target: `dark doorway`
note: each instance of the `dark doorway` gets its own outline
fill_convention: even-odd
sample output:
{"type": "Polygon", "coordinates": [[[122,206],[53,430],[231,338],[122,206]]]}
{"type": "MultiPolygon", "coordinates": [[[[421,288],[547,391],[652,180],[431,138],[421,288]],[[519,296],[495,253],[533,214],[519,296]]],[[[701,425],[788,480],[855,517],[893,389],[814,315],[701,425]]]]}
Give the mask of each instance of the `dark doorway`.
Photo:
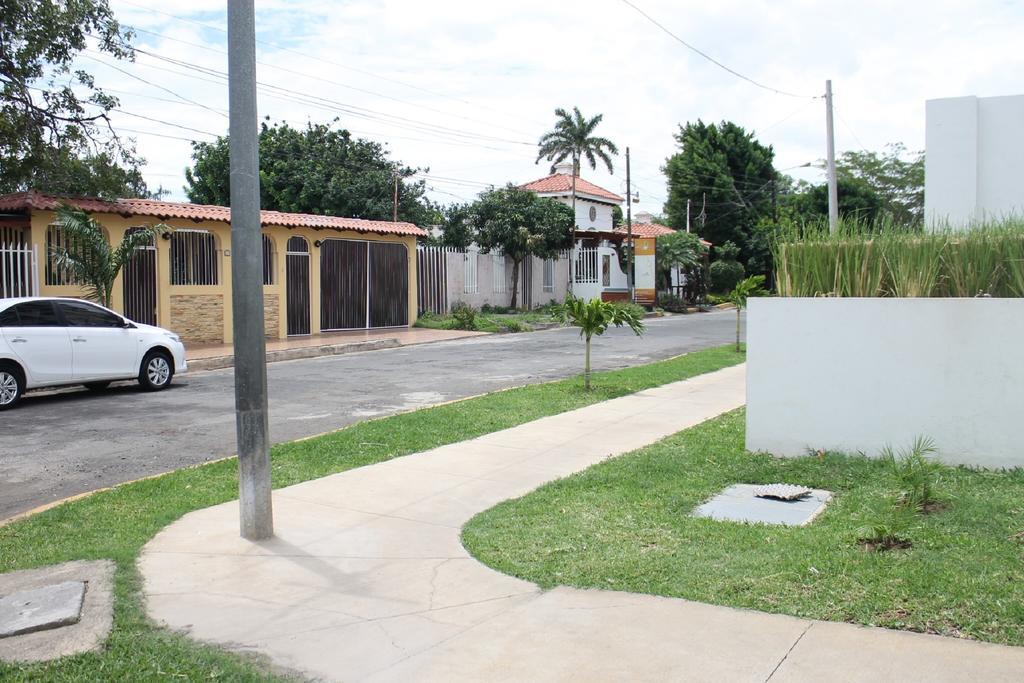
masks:
{"type": "MultiPolygon", "coordinates": [[[[131,258],[124,264],[123,273],[124,314],[128,319],[147,325],[157,325],[157,308],[158,304],[157,287],[157,254],[155,241],[151,240],[148,244],[137,248],[131,258]]],[[[130,228],[125,235],[138,232],[141,228],[130,228]]]]}
{"type": "Polygon", "coordinates": [[[308,242],[304,238],[297,236],[293,236],[288,239],[286,250],[287,336],[294,336],[307,335],[311,333],[310,324],[310,258],[308,242]]]}

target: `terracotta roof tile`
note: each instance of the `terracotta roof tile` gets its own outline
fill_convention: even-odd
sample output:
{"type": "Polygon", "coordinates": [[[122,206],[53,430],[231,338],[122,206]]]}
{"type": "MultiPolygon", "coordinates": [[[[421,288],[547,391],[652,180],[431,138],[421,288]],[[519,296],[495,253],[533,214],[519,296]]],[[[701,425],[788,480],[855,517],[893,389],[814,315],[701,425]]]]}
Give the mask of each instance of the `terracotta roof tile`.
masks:
{"type": "MultiPolygon", "coordinates": [[[[521,185],[520,188],[534,191],[540,193],[572,193],[572,175],[558,173],[521,185]]],[[[577,176],[576,183],[577,194],[583,194],[592,196],[616,203],[621,203],[625,199],[613,193],[577,176]]]]}
{"type": "MultiPolygon", "coordinates": [[[[67,204],[91,213],[109,213],[127,216],[131,215],[152,216],[163,220],[170,219],[206,220],[230,223],[230,208],[226,207],[144,199],[126,199],[106,200],[94,198],[68,197],[44,194],[33,191],[0,196],[0,210],[54,210],[61,204],[67,204]]],[[[263,210],[261,214],[261,225],[266,226],[303,227],[413,236],[427,236],[426,232],[412,223],[368,220],[311,214],[291,213],[263,210]]]]}
{"type": "MultiPolygon", "coordinates": [[[[675,230],[666,226],[655,223],[633,223],[632,227],[632,231],[635,237],[642,238],[656,238],[663,235],[674,233],[675,230]]],[[[614,230],[618,233],[626,234],[628,229],[623,225],[621,225],[614,230]]],[[[711,246],[711,243],[701,238],[702,245],[711,246]]]]}

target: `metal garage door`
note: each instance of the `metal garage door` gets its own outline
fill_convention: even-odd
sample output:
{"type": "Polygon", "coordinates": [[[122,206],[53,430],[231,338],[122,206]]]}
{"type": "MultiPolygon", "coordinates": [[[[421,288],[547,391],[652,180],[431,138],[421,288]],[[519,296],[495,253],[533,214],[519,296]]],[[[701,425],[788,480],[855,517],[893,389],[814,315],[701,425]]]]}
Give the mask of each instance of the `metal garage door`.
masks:
{"type": "Polygon", "coordinates": [[[335,239],[322,240],[320,251],[321,271],[321,327],[323,331],[403,326],[408,325],[408,274],[407,251],[405,245],[335,239]]]}

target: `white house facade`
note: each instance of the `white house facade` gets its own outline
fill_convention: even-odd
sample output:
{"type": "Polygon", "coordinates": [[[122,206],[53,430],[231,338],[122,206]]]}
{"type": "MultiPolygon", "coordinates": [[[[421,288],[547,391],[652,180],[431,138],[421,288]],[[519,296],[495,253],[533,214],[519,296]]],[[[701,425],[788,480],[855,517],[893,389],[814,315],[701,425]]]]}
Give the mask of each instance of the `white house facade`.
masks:
{"type": "MultiPolygon", "coordinates": [[[[621,266],[620,255],[623,235],[615,230],[613,223],[613,209],[624,201],[622,197],[577,176],[575,180],[576,208],[576,225],[572,264],[572,290],[574,295],[583,298],[627,299],[629,295],[628,276],[621,266]]],[[[553,174],[525,184],[520,187],[571,206],[573,203],[573,175],[571,163],[556,165],[553,174]]]]}
{"type": "Polygon", "coordinates": [[[927,100],[926,105],[925,224],[931,229],[938,229],[948,225],[952,227],[966,227],[987,220],[996,220],[1013,215],[1024,216],[1024,95],[980,98],[973,96],[927,100]]]}

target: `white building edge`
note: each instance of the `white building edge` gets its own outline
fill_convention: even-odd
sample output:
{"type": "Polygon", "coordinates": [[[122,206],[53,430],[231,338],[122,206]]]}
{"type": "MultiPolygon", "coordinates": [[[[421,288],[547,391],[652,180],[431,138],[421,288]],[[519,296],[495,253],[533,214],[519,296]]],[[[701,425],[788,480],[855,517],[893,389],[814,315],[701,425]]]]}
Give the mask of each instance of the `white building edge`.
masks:
{"type": "Polygon", "coordinates": [[[926,105],[925,224],[928,229],[959,228],[1011,217],[1024,217],[1024,95],[993,97],[957,97],[927,100],[926,105]]]}

